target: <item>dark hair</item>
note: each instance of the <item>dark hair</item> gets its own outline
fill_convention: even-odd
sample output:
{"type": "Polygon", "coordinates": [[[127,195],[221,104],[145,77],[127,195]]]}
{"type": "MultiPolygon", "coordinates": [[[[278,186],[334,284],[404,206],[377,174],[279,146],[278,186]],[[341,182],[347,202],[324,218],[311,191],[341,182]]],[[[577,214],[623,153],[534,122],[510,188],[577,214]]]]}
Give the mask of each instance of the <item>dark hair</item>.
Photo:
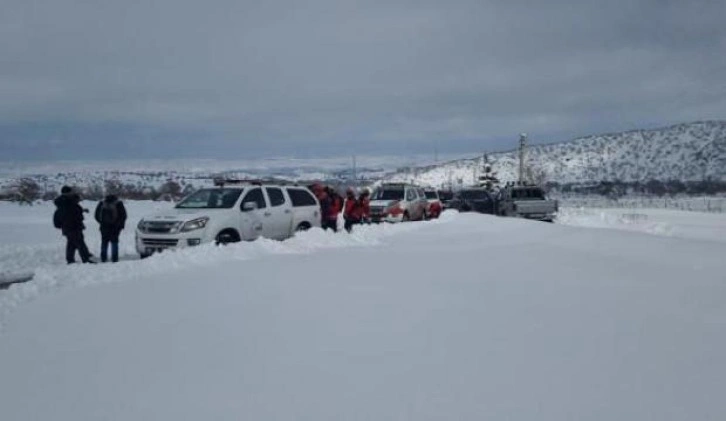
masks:
{"type": "Polygon", "coordinates": [[[61,193],[64,194],[68,194],[72,192],[72,188],[66,185],[64,185],[61,189],[61,193]]]}

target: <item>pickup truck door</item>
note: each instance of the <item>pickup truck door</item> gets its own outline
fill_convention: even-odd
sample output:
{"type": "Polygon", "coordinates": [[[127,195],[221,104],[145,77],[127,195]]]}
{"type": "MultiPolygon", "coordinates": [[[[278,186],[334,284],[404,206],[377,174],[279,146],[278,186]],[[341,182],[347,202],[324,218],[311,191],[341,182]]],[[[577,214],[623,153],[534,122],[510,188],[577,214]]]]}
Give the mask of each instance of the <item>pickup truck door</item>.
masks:
{"type": "Polygon", "coordinates": [[[269,238],[282,239],[288,238],[292,232],[292,205],[287,200],[281,188],[277,187],[267,187],[264,189],[270,206],[263,214],[264,219],[263,226],[264,235],[269,238]]]}
{"type": "Polygon", "coordinates": [[[261,188],[255,187],[248,190],[240,204],[240,233],[245,240],[250,240],[262,236],[267,237],[266,220],[265,213],[267,210],[267,204],[261,188]],[[252,203],[255,205],[254,209],[246,209],[247,203],[252,203]]]}
{"type": "Polygon", "coordinates": [[[423,189],[419,188],[417,191],[420,210],[420,218],[423,219],[425,217],[429,207],[428,199],[426,198],[425,193],[423,189]]]}

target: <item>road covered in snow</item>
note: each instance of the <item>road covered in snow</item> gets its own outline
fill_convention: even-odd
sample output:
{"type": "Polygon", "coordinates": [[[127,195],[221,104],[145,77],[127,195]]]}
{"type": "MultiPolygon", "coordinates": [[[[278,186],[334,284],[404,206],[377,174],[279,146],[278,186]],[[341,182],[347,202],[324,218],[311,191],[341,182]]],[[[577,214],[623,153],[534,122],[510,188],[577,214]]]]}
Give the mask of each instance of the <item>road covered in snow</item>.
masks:
{"type": "MultiPolygon", "coordinates": [[[[551,224],[470,214],[445,213],[441,220],[422,223],[360,227],[351,235],[310,231],[286,242],[262,241],[222,247],[206,246],[113,265],[65,266],[51,262],[52,250],[63,261],[60,238],[40,248],[29,238],[27,247],[42,256],[34,281],[0,292],[3,329],[0,333],[0,420],[115,420],[250,419],[379,420],[503,419],[518,420],[722,420],[726,414],[722,392],[726,386],[726,239],[702,234],[725,229],[725,216],[700,214],[629,216],[572,210],[562,221],[571,225],[551,224]],[[631,228],[651,223],[671,224],[671,231],[631,228]]],[[[0,264],[10,264],[7,256],[20,256],[17,245],[0,249],[0,264]]],[[[9,229],[0,217],[0,231],[9,229]]],[[[52,230],[49,222],[37,231],[52,230]]]]}

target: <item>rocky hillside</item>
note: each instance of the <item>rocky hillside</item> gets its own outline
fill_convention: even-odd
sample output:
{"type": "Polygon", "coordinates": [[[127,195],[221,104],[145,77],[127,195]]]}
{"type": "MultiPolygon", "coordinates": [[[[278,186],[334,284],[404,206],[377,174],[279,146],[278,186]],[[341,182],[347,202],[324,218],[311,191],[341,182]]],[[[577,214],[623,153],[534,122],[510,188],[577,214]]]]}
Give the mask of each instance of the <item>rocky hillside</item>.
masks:
{"type": "MultiPolygon", "coordinates": [[[[690,182],[710,179],[726,182],[726,121],[705,121],[677,125],[651,130],[641,130],[588,136],[561,143],[529,146],[528,156],[531,176],[538,181],[547,181],[561,184],[615,181],[630,183],[654,180],[690,182]]],[[[393,181],[413,181],[417,183],[436,186],[472,184],[478,175],[480,158],[450,162],[440,165],[402,170],[388,177],[393,181]]],[[[516,180],[518,164],[516,151],[488,154],[489,161],[503,182],[516,180]]]]}

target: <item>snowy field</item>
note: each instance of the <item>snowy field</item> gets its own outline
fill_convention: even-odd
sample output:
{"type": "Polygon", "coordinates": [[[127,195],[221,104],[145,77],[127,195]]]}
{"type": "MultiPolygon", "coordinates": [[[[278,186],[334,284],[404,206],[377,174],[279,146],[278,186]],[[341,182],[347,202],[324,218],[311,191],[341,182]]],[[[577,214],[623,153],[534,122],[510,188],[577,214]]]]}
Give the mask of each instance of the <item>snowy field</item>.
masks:
{"type": "Polygon", "coordinates": [[[657,197],[637,196],[612,199],[600,196],[575,196],[553,197],[559,200],[561,206],[573,208],[603,208],[626,209],[661,209],[685,211],[697,212],[720,213],[726,213],[726,197],[722,195],[717,195],[713,196],[693,196],[657,197]]]}
{"type": "MultiPolygon", "coordinates": [[[[135,260],[131,229],[139,218],[164,203],[128,203],[132,218],[122,240],[123,261],[117,264],[65,266],[62,239],[51,223],[52,206],[21,207],[0,203],[0,271],[36,269],[36,280],[0,292],[0,420],[291,420],[478,420],[726,420],[726,363],[726,215],[643,209],[563,209],[559,225],[447,211],[439,221],[358,228],[352,235],[310,231],[286,242],[264,241],[221,247],[207,246],[135,260]]],[[[95,223],[88,223],[88,244],[97,255],[98,240],[95,223]]]]}
{"type": "Polygon", "coordinates": [[[558,223],[561,224],[582,227],[624,230],[682,239],[712,241],[726,244],[726,214],[703,213],[699,212],[687,212],[665,209],[647,209],[637,208],[633,209],[615,208],[563,208],[558,216],[558,223]]]}

